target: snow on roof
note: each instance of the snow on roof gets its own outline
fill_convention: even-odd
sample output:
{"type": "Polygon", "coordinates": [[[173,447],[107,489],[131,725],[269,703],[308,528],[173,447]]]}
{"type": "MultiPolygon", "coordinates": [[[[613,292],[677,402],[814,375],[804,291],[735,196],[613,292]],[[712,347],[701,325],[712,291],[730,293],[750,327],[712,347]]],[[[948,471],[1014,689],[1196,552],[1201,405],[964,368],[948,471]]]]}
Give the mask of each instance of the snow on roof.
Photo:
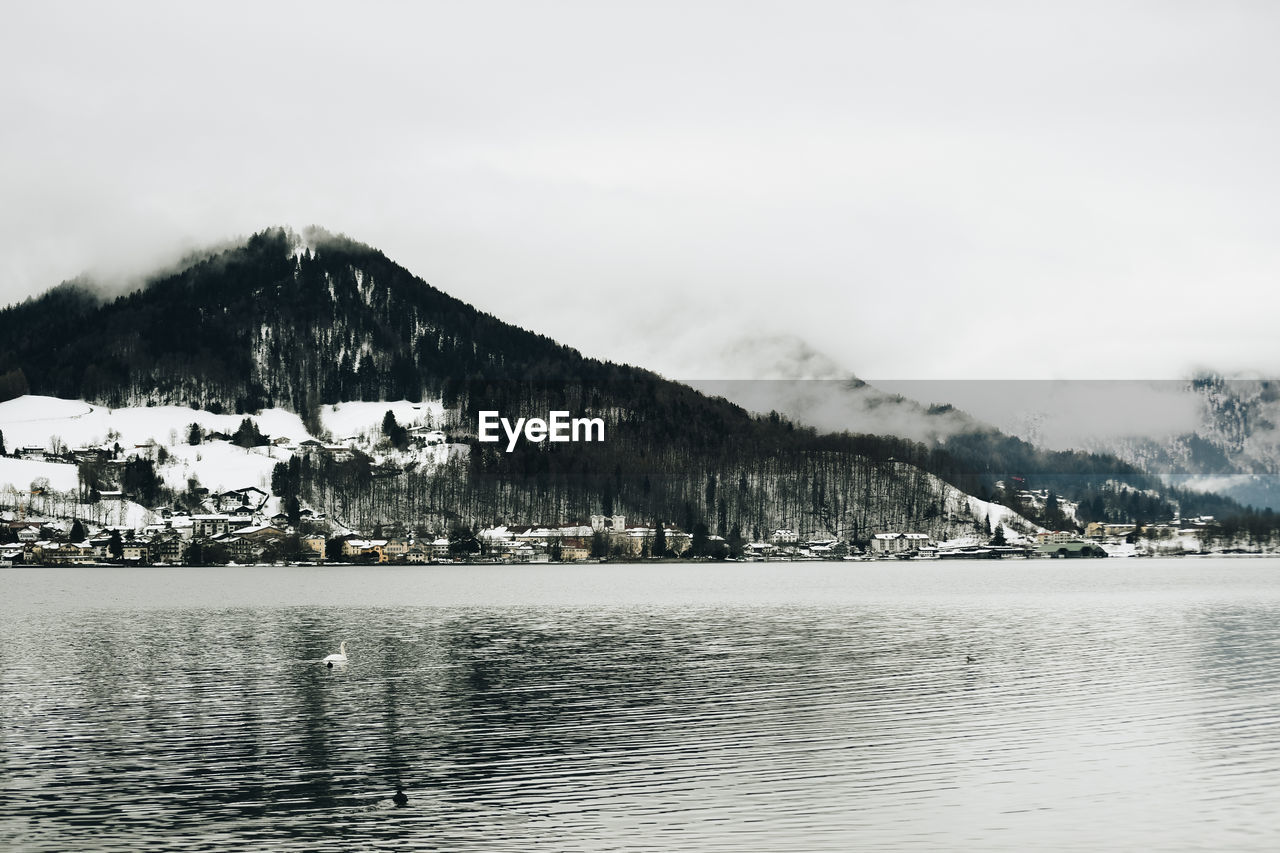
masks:
{"type": "Polygon", "coordinates": [[[283,532],[276,526],[269,524],[261,524],[237,529],[236,533],[241,536],[271,530],[278,532],[283,532]]]}
{"type": "Polygon", "coordinates": [[[347,540],[350,548],[365,548],[386,547],[388,540],[384,539],[360,539],[352,538],[347,540]]]}

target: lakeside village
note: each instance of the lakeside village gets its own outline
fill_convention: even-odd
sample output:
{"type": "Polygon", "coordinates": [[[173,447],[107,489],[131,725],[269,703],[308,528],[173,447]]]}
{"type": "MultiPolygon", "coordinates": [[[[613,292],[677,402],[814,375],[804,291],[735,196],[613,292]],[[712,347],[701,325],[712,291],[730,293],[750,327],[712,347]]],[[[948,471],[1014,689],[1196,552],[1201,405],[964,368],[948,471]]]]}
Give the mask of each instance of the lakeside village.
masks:
{"type": "MultiPolygon", "coordinates": [[[[273,466],[293,454],[312,454],[340,461],[379,439],[367,433],[340,444],[324,444],[311,438],[267,440],[246,418],[236,435],[204,434],[192,423],[187,443],[172,437],[167,449],[152,441],[135,446],[135,455],[121,463],[119,445],[69,449],[55,438],[51,449],[25,445],[6,455],[0,438],[0,461],[42,475],[21,493],[11,485],[0,496],[0,565],[179,565],[368,563],[372,564],[521,563],[698,559],[754,561],[996,559],[1174,555],[1224,551],[1224,543],[1215,541],[1212,517],[1145,525],[1093,523],[1065,531],[996,523],[990,532],[937,543],[924,532],[882,529],[863,541],[842,541],[819,532],[780,528],[751,542],[731,531],[726,538],[698,525],[691,531],[647,519],[635,524],[623,515],[595,515],[566,524],[507,524],[478,529],[457,525],[445,532],[388,523],[358,531],[296,502],[287,513],[284,499],[255,484],[214,493],[198,488],[199,506],[143,507],[126,491],[128,466],[141,455],[162,462],[185,452],[198,462],[201,452],[225,451],[203,463],[229,469],[249,461],[273,466]],[[86,504],[50,485],[49,475],[75,482],[58,471],[84,472],[94,467],[119,468],[116,488],[92,488],[92,503],[86,504]]],[[[417,458],[438,464],[469,449],[465,444],[449,444],[444,432],[428,425],[407,429],[404,443],[417,458]]],[[[1014,497],[1030,507],[1048,496],[1025,491],[1014,497]]],[[[1073,524],[1074,507],[1063,501],[1063,524],[1073,524]]],[[[395,431],[396,422],[388,410],[381,432],[395,431]]],[[[251,469],[230,476],[249,479],[251,469]]]]}
{"type": "Polygon", "coordinates": [[[210,503],[224,511],[194,514],[161,510],[162,522],[133,528],[110,525],[90,530],[81,521],[30,517],[10,511],[0,512],[0,566],[238,565],[350,563],[375,564],[630,562],[658,559],[704,559],[754,561],[1008,559],[1174,555],[1198,553],[1201,534],[1213,519],[1200,517],[1181,525],[1089,524],[1083,536],[1073,531],[1042,531],[1026,537],[1001,524],[988,542],[970,537],[936,543],[927,534],[902,531],[876,533],[865,544],[803,536],[793,529],[776,529],[765,542],[746,542],[700,531],[692,533],[663,525],[628,525],[625,515],[594,515],[582,523],[552,526],[504,524],[475,531],[459,526],[446,535],[422,538],[389,524],[367,533],[329,530],[325,517],[303,508],[299,526],[290,525],[284,513],[266,514],[270,495],[255,486],[212,495],[210,503]]]}

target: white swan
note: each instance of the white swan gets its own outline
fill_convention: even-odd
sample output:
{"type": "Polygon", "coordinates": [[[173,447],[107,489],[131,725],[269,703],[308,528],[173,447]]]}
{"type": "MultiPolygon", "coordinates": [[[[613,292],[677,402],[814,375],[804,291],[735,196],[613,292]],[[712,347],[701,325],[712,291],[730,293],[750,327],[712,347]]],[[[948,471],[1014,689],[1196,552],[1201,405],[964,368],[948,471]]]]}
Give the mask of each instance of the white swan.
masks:
{"type": "Polygon", "coordinates": [[[345,644],[345,640],[340,643],[340,650],[338,653],[329,655],[323,659],[324,663],[331,665],[335,663],[343,664],[347,663],[348,659],[346,653],[345,644]]]}

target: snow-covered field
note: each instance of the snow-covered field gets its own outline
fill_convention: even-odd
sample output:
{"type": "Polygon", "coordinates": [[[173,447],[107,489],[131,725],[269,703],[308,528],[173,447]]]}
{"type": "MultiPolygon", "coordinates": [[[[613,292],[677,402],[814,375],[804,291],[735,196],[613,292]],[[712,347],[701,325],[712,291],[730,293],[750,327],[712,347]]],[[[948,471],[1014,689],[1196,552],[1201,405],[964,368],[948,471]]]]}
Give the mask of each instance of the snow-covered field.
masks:
{"type": "MultiPolygon", "coordinates": [[[[215,431],[232,434],[245,416],[232,414],[219,414],[175,406],[111,409],[74,400],[30,395],[0,403],[0,430],[3,434],[6,447],[12,454],[20,445],[50,449],[55,439],[70,448],[96,446],[118,442],[123,449],[151,442],[168,446],[185,442],[189,426],[195,422],[206,432],[215,431]]],[[[283,436],[293,441],[304,440],[309,436],[297,415],[280,409],[270,409],[251,417],[263,433],[275,437],[283,436]]]]}
{"type": "Polygon", "coordinates": [[[320,420],[325,430],[336,440],[365,435],[372,437],[380,436],[382,423],[387,411],[392,411],[398,423],[405,427],[419,425],[438,428],[443,422],[444,408],[439,401],[426,401],[419,403],[398,401],[394,402],[348,402],[323,406],[320,410],[320,420]]]}
{"type": "MultiPolygon", "coordinates": [[[[28,395],[0,403],[0,431],[10,452],[23,445],[50,449],[55,438],[68,447],[96,446],[117,441],[124,447],[152,442],[168,446],[184,443],[190,424],[198,423],[205,432],[233,433],[245,416],[233,414],[221,414],[175,406],[111,409],[74,400],[28,395]]],[[[320,407],[320,419],[324,428],[335,441],[357,436],[379,437],[384,414],[390,409],[401,426],[440,425],[445,412],[439,401],[397,402],[348,402],[320,407]]],[[[273,438],[284,437],[295,443],[311,437],[296,414],[280,409],[268,409],[250,416],[261,432],[273,438]]]]}
{"type": "MultiPolygon", "coordinates": [[[[234,433],[245,416],[210,412],[175,406],[112,409],[75,400],[29,395],[0,403],[0,428],[6,450],[11,454],[23,447],[70,449],[119,445],[126,456],[135,453],[155,456],[149,445],[163,447],[171,458],[157,470],[169,487],[183,491],[192,477],[202,486],[215,492],[252,486],[269,490],[272,468],[293,455],[286,447],[273,446],[245,449],[226,442],[209,441],[193,446],[186,442],[191,424],[198,424],[204,432],[234,433]]],[[[325,435],[310,436],[298,415],[281,409],[269,409],[249,417],[261,432],[272,439],[285,438],[293,445],[309,438],[356,443],[368,449],[380,440],[383,418],[390,409],[401,426],[439,426],[445,415],[440,402],[391,402],[351,402],[322,407],[319,414],[325,435]]],[[[5,457],[0,459],[0,491],[28,492],[33,481],[46,477],[52,490],[65,493],[78,487],[76,465],[5,457]]]]}

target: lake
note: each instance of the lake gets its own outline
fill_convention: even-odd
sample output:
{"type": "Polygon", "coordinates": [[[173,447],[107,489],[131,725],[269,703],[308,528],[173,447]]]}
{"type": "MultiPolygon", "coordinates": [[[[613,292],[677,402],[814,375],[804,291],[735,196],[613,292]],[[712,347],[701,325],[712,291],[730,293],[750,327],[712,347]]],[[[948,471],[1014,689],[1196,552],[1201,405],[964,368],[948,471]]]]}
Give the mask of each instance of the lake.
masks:
{"type": "Polygon", "coordinates": [[[687,851],[1280,849],[1280,559],[1189,558],[1180,560],[1050,560],[997,563],[824,563],[260,568],[0,569],[0,850],[210,850],[687,851]],[[350,660],[330,670],[319,661],[344,639],[350,660]],[[389,799],[399,783],[411,799],[402,809],[389,799]]]}

